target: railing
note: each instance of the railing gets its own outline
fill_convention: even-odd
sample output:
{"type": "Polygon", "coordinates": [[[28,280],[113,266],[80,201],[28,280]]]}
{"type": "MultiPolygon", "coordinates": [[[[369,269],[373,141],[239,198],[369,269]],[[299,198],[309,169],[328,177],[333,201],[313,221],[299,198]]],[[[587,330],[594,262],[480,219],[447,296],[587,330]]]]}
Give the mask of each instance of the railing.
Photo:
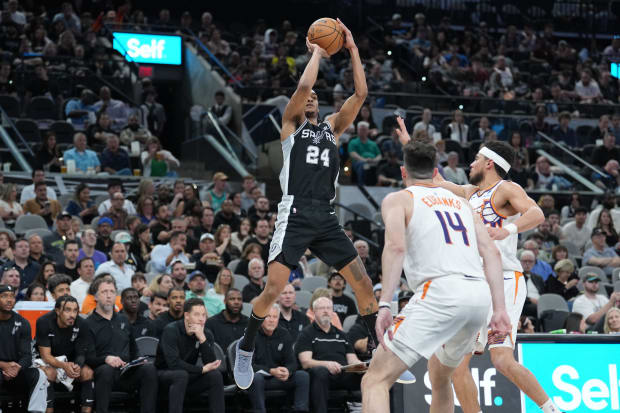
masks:
{"type": "Polygon", "coordinates": [[[12,139],[9,135],[3,125],[9,125],[15,132],[26,148],[30,155],[34,157],[34,153],[23,137],[19,132],[8,115],[2,107],[0,107],[1,126],[0,129],[0,138],[9,150],[13,157],[22,169],[24,172],[31,173],[32,169],[12,139]]]}

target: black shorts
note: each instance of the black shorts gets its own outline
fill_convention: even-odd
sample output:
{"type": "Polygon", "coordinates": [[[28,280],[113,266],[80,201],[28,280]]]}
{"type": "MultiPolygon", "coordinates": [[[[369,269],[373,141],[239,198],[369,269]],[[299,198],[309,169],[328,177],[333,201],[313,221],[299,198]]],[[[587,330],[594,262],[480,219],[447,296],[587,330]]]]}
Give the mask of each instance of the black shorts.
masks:
{"type": "Polygon", "coordinates": [[[305,199],[296,199],[292,196],[284,195],[278,207],[278,214],[275,232],[271,242],[268,262],[276,260],[292,269],[296,268],[300,259],[307,248],[322,261],[338,270],[349,264],[358,254],[351,241],[346,235],[340,224],[333,208],[329,203],[305,199]]]}

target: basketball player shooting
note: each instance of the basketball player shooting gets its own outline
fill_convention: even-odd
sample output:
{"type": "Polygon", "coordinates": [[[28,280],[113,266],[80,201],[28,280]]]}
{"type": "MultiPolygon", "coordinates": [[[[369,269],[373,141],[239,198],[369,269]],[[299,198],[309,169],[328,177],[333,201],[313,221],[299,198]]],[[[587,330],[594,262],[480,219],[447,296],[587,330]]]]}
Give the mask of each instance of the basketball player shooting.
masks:
{"type": "MultiPolygon", "coordinates": [[[[492,334],[484,325],[478,336],[475,352],[481,354],[484,350],[488,341],[492,363],[500,373],[506,377],[537,404],[544,413],[556,413],[560,411],[543,389],[533,374],[514,359],[514,350],[518,323],[525,301],[527,292],[520,262],[517,257],[518,233],[535,228],[544,220],[543,212],[519,185],[505,179],[516,155],[513,149],[504,142],[493,141],[484,144],[470,166],[470,185],[461,186],[444,180],[438,173],[434,179],[436,184],[468,200],[470,204],[480,216],[501,254],[506,306],[512,325],[511,334],[492,334]]],[[[481,409],[479,404],[477,387],[473,379],[469,366],[472,355],[468,354],[455,372],[453,378],[454,389],[464,413],[480,413],[481,409]]],[[[399,128],[397,132],[402,144],[409,142],[410,138],[402,118],[397,117],[399,128]]]]}
{"type": "Polygon", "coordinates": [[[345,36],[344,45],[350,54],[355,88],[355,93],[346,100],[340,111],[320,122],[317,95],[312,89],[316,81],[321,59],[330,57],[325,50],[305,39],[311,57],[299,81],[297,88],[286,107],[282,119],[281,140],[284,162],[280,175],[280,182],[283,195],[279,205],[275,231],[270,248],[267,283],[261,294],[255,299],[249,322],[244,335],[237,346],[234,376],[237,386],[244,390],[251,386],[254,375],[251,363],[256,334],[270,308],[287,284],[291,270],[297,267],[300,258],[308,248],[321,260],[339,271],[354,290],[362,317],[376,344],[375,325],[378,307],[373,294],[371,282],[353,244],[346,235],[339,223],[331,203],[335,198],[335,188],[339,170],[338,139],[356,117],[367,95],[367,87],[364,71],[357,48],[351,33],[342,22],[337,20],[345,36]]]}
{"type": "Polygon", "coordinates": [[[487,322],[491,304],[493,309],[489,325],[494,334],[508,334],[511,328],[505,305],[500,254],[479,218],[466,201],[447,190],[433,184],[437,154],[433,145],[423,142],[414,142],[403,147],[405,166],[401,170],[407,189],[389,194],[382,203],[382,214],[385,225],[385,244],[382,257],[383,286],[376,325],[377,335],[381,343],[362,382],[363,413],[389,413],[389,390],[396,378],[423,358],[427,358],[432,390],[431,413],[446,413],[455,411],[450,377],[455,369],[474,348],[475,338],[482,324],[487,322]],[[393,325],[389,303],[403,271],[415,295],[396,318],[393,325]],[[479,256],[485,259],[484,270],[479,256]]]}

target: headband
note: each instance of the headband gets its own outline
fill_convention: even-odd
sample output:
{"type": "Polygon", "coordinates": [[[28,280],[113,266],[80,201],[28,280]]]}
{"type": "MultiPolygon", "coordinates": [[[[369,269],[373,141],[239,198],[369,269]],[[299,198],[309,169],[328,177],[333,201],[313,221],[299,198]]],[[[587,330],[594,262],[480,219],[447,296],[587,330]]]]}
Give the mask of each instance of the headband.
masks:
{"type": "Polygon", "coordinates": [[[487,147],[483,147],[477,152],[487,158],[492,160],[501,168],[507,173],[510,169],[510,164],[502,157],[498,154],[487,147]]]}

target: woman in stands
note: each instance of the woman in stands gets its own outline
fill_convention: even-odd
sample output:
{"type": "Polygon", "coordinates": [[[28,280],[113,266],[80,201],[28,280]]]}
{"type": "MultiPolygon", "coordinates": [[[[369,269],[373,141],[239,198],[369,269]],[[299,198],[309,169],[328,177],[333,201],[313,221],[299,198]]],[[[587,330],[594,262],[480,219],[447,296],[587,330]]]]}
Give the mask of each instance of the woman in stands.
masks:
{"type": "Polygon", "coordinates": [[[563,221],[569,218],[573,218],[575,215],[575,210],[582,206],[582,202],[581,197],[577,192],[571,193],[571,199],[569,204],[562,207],[561,212],[561,220],[563,221]]]}
{"type": "Polygon", "coordinates": [[[618,242],[619,238],[614,225],[613,219],[608,209],[603,209],[600,213],[598,219],[596,227],[601,228],[605,234],[606,238],[606,243],[608,247],[614,248],[618,242]]]}
{"type": "Polygon", "coordinates": [[[447,129],[450,139],[460,143],[462,146],[466,146],[468,138],[469,126],[465,123],[465,119],[462,110],[454,110],[452,121],[448,124],[447,129]]]}
{"type": "Polygon", "coordinates": [[[251,222],[249,218],[243,218],[240,223],[239,230],[231,234],[231,244],[235,247],[240,251],[244,250],[243,246],[244,244],[250,236],[251,222]]]}
{"type": "Polygon", "coordinates": [[[578,276],[574,273],[574,265],[569,259],[562,259],[555,264],[554,269],[557,275],[556,277],[552,276],[548,277],[545,283],[545,293],[554,294],[558,294],[568,301],[579,295],[579,291],[577,287],[579,280],[578,276]]]}
{"type": "Polygon", "coordinates": [[[178,159],[173,156],[170,152],[161,148],[161,143],[157,137],[152,137],[148,139],[146,146],[146,150],[142,152],[141,157],[143,168],[143,176],[147,177],[154,176],[176,176],[176,172],[170,170],[171,167],[179,167],[180,163],[178,159]]]}
{"type": "Polygon", "coordinates": [[[549,262],[552,268],[561,260],[566,259],[569,257],[568,250],[564,245],[559,244],[559,245],[554,246],[551,251],[551,261],[549,262]]]}
{"type": "Polygon", "coordinates": [[[23,208],[22,207],[17,200],[17,192],[16,185],[12,183],[2,185],[0,193],[0,218],[2,218],[7,226],[13,227],[18,217],[24,214],[23,208]]]}
{"type": "Polygon", "coordinates": [[[354,122],[357,131],[357,125],[360,121],[364,121],[369,123],[369,132],[370,136],[374,139],[379,133],[379,129],[374,121],[371,108],[369,104],[364,104],[361,108],[359,113],[357,117],[354,122]]]}
{"type": "Polygon", "coordinates": [[[513,131],[510,141],[510,145],[512,146],[516,153],[522,155],[522,166],[525,168],[529,168],[530,164],[528,151],[525,146],[525,143],[521,135],[518,131],[513,131]]]}
{"type": "Polygon", "coordinates": [[[43,138],[41,146],[36,154],[35,159],[36,169],[42,169],[51,172],[60,172],[60,168],[61,164],[60,160],[61,156],[60,152],[57,146],[56,137],[53,132],[50,132],[43,138]]]}
{"type": "Polygon", "coordinates": [[[255,243],[250,243],[244,247],[241,257],[241,260],[234,271],[235,274],[240,274],[248,277],[248,265],[250,261],[254,258],[262,258],[262,248],[259,244],[255,243]]]}
{"type": "Polygon", "coordinates": [[[146,272],[146,263],[150,260],[150,256],[153,246],[151,239],[151,235],[150,228],[144,224],[139,224],[134,231],[132,235],[132,242],[129,249],[130,256],[136,264],[136,271],[141,272],[146,272]]]}
{"type": "Polygon", "coordinates": [[[138,215],[140,219],[143,224],[148,225],[156,219],[154,211],[154,199],[150,196],[144,196],[139,198],[137,204],[137,209],[138,215]]]}
{"type": "Polygon", "coordinates": [[[41,269],[33,281],[31,285],[39,284],[45,287],[45,293],[47,300],[53,300],[49,291],[47,287],[49,278],[56,273],[56,264],[51,261],[46,261],[41,265],[41,269]]]}
{"type": "Polygon", "coordinates": [[[209,289],[207,292],[207,295],[215,296],[223,302],[226,295],[230,288],[234,288],[234,279],[230,270],[226,267],[222,267],[218,274],[216,279],[214,283],[214,287],[209,289]]]}
{"type": "Polygon", "coordinates": [[[14,260],[13,252],[14,242],[14,234],[7,229],[0,229],[0,265],[3,265],[8,262],[14,260]]]}
{"type": "Polygon", "coordinates": [[[97,206],[94,201],[90,197],[90,190],[86,183],[81,183],[77,185],[74,194],[74,198],[67,203],[66,211],[73,216],[76,216],[80,218],[84,224],[90,224],[93,218],[98,215],[97,206]]]}
{"type": "Polygon", "coordinates": [[[228,265],[231,260],[240,257],[240,251],[231,244],[231,229],[229,225],[225,224],[221,224],[217,229],[214,236],[216,244],[216,251],[223,261],[224,265],[228,265]]]}
{"type": "Polygon", "coordinates": [[[604,324],[604,334],[620,334],[620,309],[616,307],[612,307],[606,314],[604,324]]]}
{"type": "Polygon", "coordinates": [[[25,297],[25,301],[46,301],[46,289],[42,284],[32,283],[27,289],[25,297]]]}
{"type": "Polygon", "coordinates": [[[154,295],[159,294],[164,295],[162,296],[167,296],[170,289],[174,286],[172,278],[169,274],[163,274],[158,276],[150,283],[149,288],[153,293],[154,295]]]}

